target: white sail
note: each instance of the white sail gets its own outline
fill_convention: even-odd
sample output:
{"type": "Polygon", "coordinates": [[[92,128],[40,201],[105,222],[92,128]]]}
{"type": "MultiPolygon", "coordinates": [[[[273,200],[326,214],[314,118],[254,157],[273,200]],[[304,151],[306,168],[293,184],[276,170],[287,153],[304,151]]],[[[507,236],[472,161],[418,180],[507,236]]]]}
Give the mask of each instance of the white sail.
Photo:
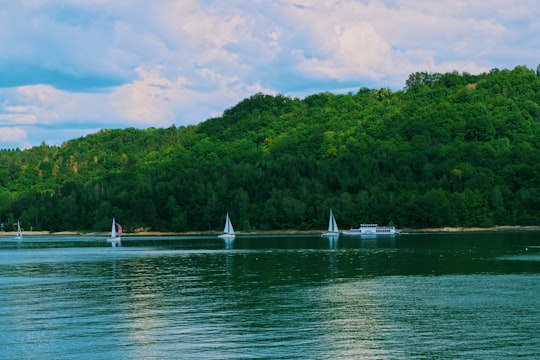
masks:
{"type": "Polygon", "coordinates": [[[333,214],[332,209],[330,209],[330,214],[329,223],[328,232],[339,232],[339,231],[335,218],[333,214]]]}
{"type": "Polygon", "coordinates": [[[225,225],[223,230],[224,234],[219,235],[218,237],[225,239],[231,239],[235,238],[235,234],[233,226],[228,213],[227,211],[225,225]]]}
{"type": "Polygon", "coordinates": [[[120,225],[116,223],[115,219],[113,217],[111,231],[111,237],[106,241],[110,242],[112,247],[120,247],[122,246],[121,241],[122,229],[120,225]]]}
{"type": "Polygon", "coordinates": [[[339,231],[332,209],[330,209],[329,223],[328,228],[328,232],[321,235],[321,236],[326,237],[336,237],[336,239],[339,235],[339,231]]]}
{"type": "Polygon", "coordinates": [[[116,231],[116,227],[115,220],[113,217],[112,223],[111,234],[111,238],[116,238],[117,236],[116,231]]]}
{"type": "Polygon", "coordinates": [[[234,230],[228,213],[227,212],[225,225],[224,229],[224,233],[230,234],[234,234],[234,230]]]}
{"type": "Polygon", "coordinates": [[[17,224],[17,232],[15,238],[17,240],[22,240],[22,233],[20,225],[20,221],[18,219],[17,224]]]}

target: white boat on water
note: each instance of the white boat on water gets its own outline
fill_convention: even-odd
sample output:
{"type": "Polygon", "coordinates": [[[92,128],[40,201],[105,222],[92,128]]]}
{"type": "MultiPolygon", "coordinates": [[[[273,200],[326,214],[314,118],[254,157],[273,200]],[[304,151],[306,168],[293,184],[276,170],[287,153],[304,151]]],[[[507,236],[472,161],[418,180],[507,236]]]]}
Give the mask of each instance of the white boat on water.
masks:
{"type": "Polygon", "coordinates": [[[111,243],[112,248],[113,247],[120,247],[122,246],[121,241],[122,232],[122,228],[120,224],[116,223],[115,219],[113,217],[112,224],[111,233],[111,237],[107,239],[107,242],[111,243]]]}
{"type": "Polygon", "coordinates": [[[229,216],[228,211],[226,215],[226,220],[223,232],[225,232],[217,237],[231,240],[235,238],[235,234],[233,226],[229,216]]]}
{"type": "Polygon", "coordinates": [[[321,234],[322,237],[331,237],[329,238],[339,237],[339,231],[332,209],[330,209],[329,223],[328,227],[328,231],[325,233],[321,234]]]}
{"type": "Polygon", "coordinates": [[[361,224],[359,228],[352,228],[348,230],[342,232],[343,235],[355,236],[362,235],[371,235],[369,236],[378,235],[392,235],[399,234],[399,230],[398,230],[393,226],[379,226],[376,224],[361,224]]]}
{"type": "Polygon", "coordinates": [[[18,241],[22,241],[23,237],[22,238],[22,233],[20,225],[20,221],[17,221],[17,232],[14,238],[14,240],[18,241]]]}

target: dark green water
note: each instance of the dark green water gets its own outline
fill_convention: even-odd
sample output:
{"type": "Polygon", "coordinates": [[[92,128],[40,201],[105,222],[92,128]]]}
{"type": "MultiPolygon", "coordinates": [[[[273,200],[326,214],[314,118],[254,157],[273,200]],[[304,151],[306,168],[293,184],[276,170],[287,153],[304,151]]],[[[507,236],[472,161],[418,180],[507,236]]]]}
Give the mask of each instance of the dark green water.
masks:
{"type": "Polygon", "coordinates": [[[221,239],[205,237],[189,238],[169,237],[125,238],[123,248],[111,249],[102,238],[82,237],[26,237],[21,246],[7,241],[0,244],[0,359],[253,359],[538,359],[540,349],[540,249],[524,250],[528,246],[540,246],[540,232],[520,233],[426,234],[373,239],[341,238],[335,243],[319,237],[239,237],[229,246],[221,239]]]}

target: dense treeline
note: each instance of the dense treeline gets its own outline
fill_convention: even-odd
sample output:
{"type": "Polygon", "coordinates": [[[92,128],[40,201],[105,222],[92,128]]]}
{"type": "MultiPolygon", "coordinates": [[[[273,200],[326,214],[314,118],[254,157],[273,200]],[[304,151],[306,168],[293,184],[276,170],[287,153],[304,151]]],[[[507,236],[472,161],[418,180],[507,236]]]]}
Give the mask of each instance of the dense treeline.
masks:
{"type": "Polygon", "coordinates": [[[113,215],[129,230],[144,228],[165,231],[215,230],[222,228],[225,212],[229,210],[236,230],[293,229],[321,229],[325,227],[329,207],[333,208],[341,227],[357,226],[361,222],[393,223],[399,227],[538,225],[540,213],[540,75],[522,65],[512,70],[496,70],[478,75],[454,72],[445,74],[417,73],[410,76],[403,91],[361,89],[355,94],[316,94],[303,99],[257,94],[225,111],[222,117],[210,119],[196,126],[146,129],[107,130],[67,142],[60,147],[42,145],[24,151],[0,150],[0,219],[8,230],[19,217],[25,230],[107,230],[113,215]]]}

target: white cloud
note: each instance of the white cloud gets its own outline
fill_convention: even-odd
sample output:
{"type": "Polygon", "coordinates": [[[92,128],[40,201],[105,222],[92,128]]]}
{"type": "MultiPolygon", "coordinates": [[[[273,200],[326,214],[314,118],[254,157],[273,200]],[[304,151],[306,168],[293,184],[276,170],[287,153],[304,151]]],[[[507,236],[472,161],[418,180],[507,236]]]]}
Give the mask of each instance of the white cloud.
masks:
{"type": "Polygon", "coordinates": [[[111,98],[113,106],[119,116],[120,119],[124,119],[133,124],[141,126],[163,126],[172,124],[175,120],[175,108],[179,106],[189,98],[189,91],[184,90],[183,85],[188,85],[188,82],[182,79],[176,79],[174,82],[162,76],[162,66],[155,66],[153,67],[142,67],[138,69],[140,77],[132,83],[121,86],[112,93],[111,98]]]}
{"type": "MultiPolygon", "coordinates": [[[[498,61],[497,57],[514,57],[513,44],[506,40],[514,34],[523,37],[526,24],[517,25],[516,19],[526,19],[533,26],[538,23],[538,12],[531,1],[517,4],[513,1],[499,0],[495,3],[446,0],[437,1],[407,0],[362,2],[349,0],[332,2],[295,1],[289,4],[289,15],[305,35],[303,43],[292,52],[299,61],[298,67],[306,76],[327,77],[342,80],[358,78],[389,82],[395,87],[403,86],[405,78],[414,71],[429,71],[440,72],[456,70],[475,73],[490,70],[498,61]],[[523,10],[531,6],[528,14],[523,10]]],[[[526,57],[531,61],[535,57],[530,54],[526,57]]],[[[520,64],[510,64],[511,68],[520,64]]],[[[538,49],[533,52],[538,56],[538,49]]]]}
{"type": "Polygon", "coordinates": [[[27,125],[36,124],[37,120],[36,116],[28,112],[28,111],[25,107],[21,107],[11,107],[7,109],[12,113],[4,114],[0,114],[0,124],[5,126],[6,125],[27,125]]]}
{"type": "Polygon", "coordinates": [[[4,148],[14,148],[18,147],[20,148],[24,148],[28,147],[27,137],[27,133],[23,128],[19,127],[2,127],[0,130],[0,144],[5,144],[4,148]]]}
{"type": "Polygon", "coordinates": [[[389,44],[379,35],[375,31],[371,25],[367,23],[358,24],[347,27],[335,25],[332,34],[326,38],[328,50],[327,54],[321,56],[305,57],[299,64],[300,70],[308,76],[318,76],[341,80],[346,80],[352,77],[366,76],[377,78],[386,72],[391,63],[392,52],[389,44]]]}
{"type": "MultiPolygon", "coordinates": [[[[540,27],[540,9],[533,0],[495,0],[488,2],[461,0],[389,0],[373,1],[339,0],[334,1],[282,0],[268,2],[237,0],[219,0],[202,2],[197,0],[132,0],[128,2],[108,0],[36,0],[19,2],[4,1],[0,15],[0,70],[3,75],[0,80],[0,133],[25,125],[26,141],[36,142],[41,134],[79,134],[103,127],[143,127],[193,124],[220,113],[255,92],[295,94],[301,96],[314,92],[366,86],[402,88],[409,74],[418,71],[446,72],[455,70],[476,73],[494,68],[512,68],[518,65],[536,66],[540,57],[540,41],[536,35],[540,27]]],[[[0,148],[7,143],[0,140],[0,148]]]]}
{"type": "Polygon", "coordinates": [[[0,108],[0,118],[4,125],[39,124],[43,126],[60,126],[75,127],[79,124],[86,123],[90,121],[104,125],[110,123],[113,113],[110,107],[107,94],[99,93],[78,93],[59,90],[49,85],[19,86],[11,90],[4,89],[0,94],[5,97],[4,106],[0,108]]]}

